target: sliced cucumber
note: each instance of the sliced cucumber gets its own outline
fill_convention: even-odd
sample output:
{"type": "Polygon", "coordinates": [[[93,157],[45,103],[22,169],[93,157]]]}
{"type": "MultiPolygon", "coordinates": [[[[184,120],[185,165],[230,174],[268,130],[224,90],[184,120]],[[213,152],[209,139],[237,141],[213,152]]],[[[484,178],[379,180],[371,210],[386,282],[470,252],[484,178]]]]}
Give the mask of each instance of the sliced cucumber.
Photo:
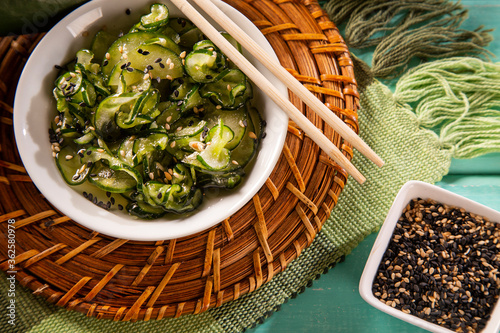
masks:
{"type": "Polygon", "coordinates": [[[224,68],[225,64],[220,52],[210,51],[207,49],[199,49],[189,53],[185,59],[185,69],[189,76],[195,81],[201,83],[208,83],[216,81],[224,68]]]}
{"type": "Polygon", "coordinates": [[[251,83],[241,71],[237,69],[227,69],[219,77],[217,81],[206,84],[200,89],[200,95],[203,97],[209,98],[216,104],[220,105],[224,108],[228,108],[233,109],[242,107],[249,99],[253,97],[253,91],[251,83]]]}
{"type": "Polygon", "coordinates": [[[83,183],[87,178],[89,174],[91,167],[88,167],[86,163],[81,161],[81,158],[73,148],[68,146],[62,148],[56,157],[56,164],[64,179],[69,185],[79,185],[83,183]]]}
{"type": "Polygon", "coordinates": [[[131,104],[135,105],[135,103],[142,93],[127,93],[119,96],[110,96],[104,99],[99,105],[96,111],[95,118],[95,130],[98,135],[108,141],[115,141],[120,138],[121,130],[116,123],[115,117],[122,106],[129,108],[131,104]]]}
{"type": "Polygon", "coordinates": [[[169,17],[169,11],[167,5],[157,3],[150,6],[150,13],[141,17],[141,25],[146,28],[158,28],[162,26],[167,24],[169,17]]]}
{"type": "Polygon", "coordinates": [[[96,162],[92,171],[92,175],[89,176],[89,181],[96,186],[101,189],[109,192],[116,193],[123,193],[135,189],[137,185],[136,179],[130,176],[127,172],[120,170],[114,170],[107,166],[101,162],[96,162]]]}
{"type": "Polygon", "coordinates": [[[91,43],[90,50],[93,52],[95,61],[101,63],[105,57],[106,52],[116,39],[116,36],[111,34],[107,31],[101,30],[96,34],[91,43]]]}
{"type": "Polygon", "coordinates": [[[164,216],[167,212],[160,207],[150,205],[142,201],[135,202],[131,202],[127,205],[126,209],[130,215],[136,216],[142,219],[151,220],[160,218],[164,216]]]}
{"type": "Polygon", "coordinates": [[[212,128],[217,124],[219,119],[223,120],[224,125],[229,127],[233,132],[233,139],[226,144],[225,148],[232,150],[239,144],[243,137],[247,129],[248,123],[248,113],[246,107],[243,107],[236,110],[231,110],[217,109],[207,114],[207,127],[212,128]]]}

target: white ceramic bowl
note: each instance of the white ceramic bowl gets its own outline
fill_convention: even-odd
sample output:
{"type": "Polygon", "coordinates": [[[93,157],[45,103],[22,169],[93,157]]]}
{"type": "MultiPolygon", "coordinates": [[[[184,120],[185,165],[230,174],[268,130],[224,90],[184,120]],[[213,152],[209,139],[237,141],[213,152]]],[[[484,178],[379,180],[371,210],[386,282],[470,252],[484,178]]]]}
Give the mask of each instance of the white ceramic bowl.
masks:
{"type": "MultiPolygon", "coordinates": [[[[71,13],[50,30],[33,52],[24,69],[18,85],[14,107],[14,126],[17,145],[26,170],[39,190],[55,207],[81,225],[104,234],[125,239],[147,241],[163,240],[177,238],[200,232],[217,224],[237,211],[248,202],[257,191],[261,188],[272,171],[281,153],[287,130],[288,118],[272,101],[259,90],[255,89],[255,103],[267,123],[266,134],[252,167],[240,186],[232,191],[216,191],[217,193],[208,193],[207,198],[197,211],[184,217],[171,217],[150,221],[136,220],[125,212],[116,210],[107,211],[96,206],[82,196],[83,187],[72,188],[65,183],[55,165],[49,141],[48,132],[50,121],[56,115],[56,105],[52,95],[53,83],[58,72],[53,67],[68,62],[80,48],[89,48],[92,36],[104,26],[110,31],[125,31],[145,13],[149,12],[149,6],[155,2],[165,3],[169,8],[172,17],[184,17],[180,11],[167,0],[155,1],[117,0],[94,0],[80,7],[71,13]],[[130,15],[125,14],[127,9],[131,11],[130,15]]],[[[213,1],[220,8],[271,54],[275,54],[271,46],[257,28],[237,10],[218,0],[213,1]]],[[[286,96],[287,88],[251,56],[245,52],[246,57],[286,96]]],[[[108,200],[102,194],[100,200],[108,200]]]]}
{"type": "MultiPolygon", "coordinates": [[[[451,330],[412,315],[407,314],[380,301],[372,292],[372,286],[380,263],[392,237],[397,222],[407,204],[413,199],[419,198],[426,199],[432,199],[440,203],[462,208],[469,212],[482,216],[493,222],[500,222],[500,212],[494,210],[471,200],[441,188],[424,182],[416,181],[410,181],[403,186],[396,197],[384,223],[377,237],[365,266],[360,282],[359,288],[362,298],[372,306],[393,316],[425,329],[432,332],[441,333],[450,333],[455,332],[451,330]]],[[[500,328],[500,302],[498,302],[494,308],[489,321],[481,333],[497,333],[500,328]]]]}

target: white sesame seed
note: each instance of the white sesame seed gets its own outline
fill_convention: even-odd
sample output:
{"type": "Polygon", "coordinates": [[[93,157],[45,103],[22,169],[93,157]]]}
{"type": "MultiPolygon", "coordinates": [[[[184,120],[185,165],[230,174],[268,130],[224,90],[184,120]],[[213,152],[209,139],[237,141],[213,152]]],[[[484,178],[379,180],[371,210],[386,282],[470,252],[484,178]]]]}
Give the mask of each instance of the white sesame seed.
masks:
{"type": "Polygon", "coordinates": [[[249,137],[253,139],[257,139],[257,137],[255,133],[254,132],[250,132],[249,135],[249,137]]]}
{"type": "Polygon", "coordinates": [[[70,76],[74,78],[75,76],[76,78],[76,74],[72,72],[70,72],[70,76]]]}
{"type": "Polygon", "coordinates": [[[60,147],[55,145],[54,144],[53,149],[55,152],[60,152],[60,147]]]}
{"type": "Polygon", "coordinates": [[[170,181],[172,178],[173,177],[169,174],[171,173],[165,172],[164,173],[166,180],[170,181]]]}
{"type": "Polygon", "coordinates": [[[216,108],[217,109],[222,109],[222,106],[221,105],[217,105],[216,108]]]}
{"type": "Polygon", "coordinates": [[[239,121],[239,126],[243,127],[244,129],[245,126],[242,120],[239,121]]]}
{"type": "Polygon", "coordinates": [[[105,152],[105,150],[100,148],[96,150],[98,151],[97,152],[101,153],[105,152]]]}
{"type": "Polygon", "coordinates": [[[167,75],[166,77],[168,80],[172,80],[173,79],[171,75],[167,75]]]}
{"type": "Polygon", "coordinates": [[[123,54],[123,59],[128,59],[128,55],[127,54],[123,54]]]}
{"type": "Polygon", "coordinates": [[[105,56],[105,57],[108,61],[111,57],[109,53],[106,53],[105,56]]]}
{"type": "Polygon", "coordinates": [[[185,59],[182,59],[182,65],[185,65],[185,59]]]}
{"type": "Polygon", "coordinates": [[[56,124],[60,122],[60,117],[58,116],[57,115],[54,119],[54,123],[56,123],[56,124]]]}
{"type": "Polygon", "coordinates": [[[168,58],[166,61],[166,65],[170,65],[172,62],[171,58],[168,58]]]}
{"type": "Polygon", "coordinates": [[[154,175],[153,172],[150,172],[149,174],[149,178],[152,179],[154,179],[154,175]]]}
{"type": "Polygon", "coordinates": [[[93,126],[89,126],[88,129],[92,131],[95,131],[95,128],[93,126]]]}
{"type": "Polygon", "coordinates": [[[235,165],[239,165],[239,164],[236,160],[232,160],[232,162],[231,163],[235,165]]]}
{"type": "Polygon", "coordinates": [[[232,88],[230,84],[227,85],[227,90],[230,91],[232,90],[232,88]]]}
{"type": "Polygon", "coordinates": [[[52,154],[52,155],[54,158],[57,157],[57,153],[53,151],[52,154]]]}
{"type": "Polygon", "coordinates": [[[182,130],[182,126],[180,126],[175,130],[178,131],[182,130]]]}
{"type": "Polygon", "coordinates": [[[125,157],[126,153],[123,149],[122,151],[121,149],[120,154],[122,157],[125,157]]]}
{"type": "Polygon", "coordinates": [[[123,53],[123,46],[119,46],[119,52],[122,53],[123,53]]]}
{"type": "Polygon", "coordinates": [[[200,70],[200,67],[199,66],[195,66],[196,71],[197,70],[200,70]]]}
{"type": "Polygon", "coordinates": [[[182,53],[181,51],[180,58],[184,59],[186,56],[186,51],[183,51],[182,53]]]}
{"type": "Polygon", "coordinates": [[[79,175],[80,174],[84,172],[86,168],[86,164],[82,165],[82,166],[78,171],[79,175]]]}
{"type": "Polygon", "coordinates": [[[58,134],[62,131],[60,130],[62,129],[58,128],[54,131],[58,134]]]}
{"type": "Polygon", "coordinates": [[[143,80],[147,80],[149,78],[149,74],[145,74],[143,77],[143,80]]]}
{"type": "Polygon", "coordinates": [[[214,51],[214,49],[215,48],[211,47],[207,49],[210,51],[214,51]]]}
{"type": "Polygon", "coordinates": [[[172,118],[172,116],[168,116],[166,120],[168,122],[170,122],[172,118]]]}
{"type": "Polygon", "coordinates": [[[176,141],[172,141],[172,143],[170,145],[171,148],[174,148],[176,145],[176,141]]]}
{"type": "Polygon", "coordinates": [[[169,69],[172,69],[170,70],[174,69],[175,65],[176,64],[172,63],[169,65],[169,69]]]}
{"type": "Polygon", "coordinates": [[[166,130],[170,130],[170,126],[167,122],[164,127],[165,127],[166,130]]]}
{"type": "Polygon", "coordinates": [[[67,155],[65,156],[66,160],[70,160],[75,156],[71,155],[67,155]]]}

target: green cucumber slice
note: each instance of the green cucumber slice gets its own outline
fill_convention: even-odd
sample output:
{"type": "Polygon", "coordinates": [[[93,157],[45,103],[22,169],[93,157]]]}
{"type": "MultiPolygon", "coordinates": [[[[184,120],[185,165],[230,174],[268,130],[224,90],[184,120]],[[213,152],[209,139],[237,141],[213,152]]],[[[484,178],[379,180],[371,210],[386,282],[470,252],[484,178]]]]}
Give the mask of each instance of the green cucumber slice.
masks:
{"type": "Polygon", "coordinates": [[[229,69],[222,72],[217,81],[206,84],[200,89],[200,95],[203,97],[210,98],[215,104],[220,105],[224,108],[234,109],[242,107],[249,99],[253,97],[253,92],[252,85],[243,72],[237,69],[229,69]]]}
{"type": "Polygon", "coordinates": [[[115,118],[117,114],[122,106],[130,107],[130,104],[134,104],[141,95],[141,93],[127,93],[119,96],[114,95],[106,98],[99,104],[95,114],[95,128],[97,135],[108,141],[115,141],[120,138],[121,131],[120,127],[116,123],[115,118]]]}
{"type": "Polygon", "coordinates": [[[94,55],[94,60],[101,63],[105,57],[106,52],[116,39],[116,36],[106,31],[100,30],[94,37],[91,43],[90,49],[94,55]]]}
{"type": "Polygon", "coordinates": [[[122,193],[127,192],[136,188],[137,184],[136,179],[131,176],[126,172],[121,170],[114,170],[101,162],[96,162],[92,170],[92,174],[88,178],[90,183],[103,190],[114,193],[122,193]]]}
{"type": "Polygon", "coordinates": [[[226,144],[225,148],[232,150],[240,143],[244,136],[248,126],[248,113],[246,107],[243,107],[235,110],[231,110],[217,109],[211,112],[206,116],[207,122],[207,127],[212,128],[217,124],[219,119],[223,120],[224,125],[229,127],[233,132],[234,138],[226,144]]]}
{"type": "Polygon", "coordinates": [[[220,52],[210,51],[207,49],[199,49],[189,53],[185,59],[185,68],[188,75],[195,81],[201,83],[208,83],[216,81],[219,75],[224,68],[225,64],[220,52]]]}
{"type": "Polygon", "coordinates": [[[65,146],[58,153],[55,159],[56,160],[56,164],[65,181],[70,185],[79,185],[83,183],[87,178],[91,167],[88,167],[86,163],[81,161],[80,156],[75,152],[73,148],[69,146],[65,146]]]}
{"type": "Polygon", "coordinates": [[[150,13],[141,17],[141,25],[146,28],[159,28],[159,27],[167,24],[169,17],[169,11],[167,5],[157,3],[150,6],[150,13]]]}
{"type": "Polygon", "coordinates": [[[136,202],[131,202],[127,205],[126,209],[130,215],[136,216],[141,219],[149,220],[161,218],[163,216],[167,213],[165,210],[160,207],[150,205],[142,201],[138,201],[136,202]]]}

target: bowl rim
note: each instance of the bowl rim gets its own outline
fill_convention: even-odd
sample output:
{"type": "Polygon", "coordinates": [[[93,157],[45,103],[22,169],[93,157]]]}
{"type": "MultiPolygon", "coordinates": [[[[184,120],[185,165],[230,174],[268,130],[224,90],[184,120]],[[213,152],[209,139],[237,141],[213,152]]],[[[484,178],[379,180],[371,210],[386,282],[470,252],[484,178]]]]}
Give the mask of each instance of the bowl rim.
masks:
{"type": "MultiPolygon", "coordinates": [[[[273,118],[272,128],[267,127],[266,132],[269,139],[267,145],[263,142],[252,162],[252,172],[248,172],[242,183],[230,193],[224,195],[225,207],[218,198],[212,202],[204,203],[204,208],[185,217],[163,219],[150,221],[136,220],[125,212],[112,213],[101,209],[88,213],[89,207],[96,207],[82,196],[82,200],[76,199],[78,206],[65,198],[61,204],[58,199],[62,195],[67,195],[74,199],[74,195],[68,193],[78,193],[63,181],[51,156],[52,166],[35,159],[34,154],[48,148],[37,142],[36,138],[40,139],[40,135],[30,134],[27,123],[30,107],[29,101],[46,89],[31,91],[25,88],[30,85],[29,81],[33,76],[32,71],[40,62],[39,57],[44,55],[43,49],[54,45],[58,36],[64,34],[63,38],[68,38],[67,33],[73,33],[73,40],[61,51],[64,53],[78,45],[89,48],[91,36],[85,43],[81,32],[87,30],[77,30],[76,34],[69,28],[76,23],[76,29],[91,29],[106,24],[110,17],[115,16],[129,7],[138,12],[153,3],[159,2],[164,3],[178,16],[182,16],[169,0],[136,2],[132,0],[94,0],[79,7],[63,18],[45,35],[33,51],[23,69],[16,91],[14,103],[14,132],[19,153],[28,174],[37,188],[53,206],[79,224],[102,234],[118,238],[137,241],[154,241],[174,239],[189,236],[206,230],[218,224],[238,211],[258,192],[272,172],[280,157],[287,134],[288,116],[259,91],[256,97],[265,102],[261,113],[269,124],[273,118]],[[85,26],[82,17],[86,17],[90,13],[102,15],[85,26]],[[57,186],[51,186],[50,179],[40,179],[49,177],[55,170],[60,179],[51,179],[57,186]],[[210,209],[216,217],[199,214],[201,210],[210,209]],[[38,151],[32,152],[33,143],[41,147],[38,151]],[[61,180],[64,184],[65,192],[59,192],[61,180]],[[59,196],[54,195],[55,187],[59,196]],[[115,219],[124,223],[114,223],[115,219]],[[37,169],[45,169],[40,173],[37,169]],[[103,224],[109,222],[113,225],[103,224]]],[[[239,11],[220,0],[212,0],[235,21],[239,22],[277,59],[273,49],[268,41],[256,26],[239,11]]],[[[287,94],[286,86],[273,76],[269,79],[274,83],[283,95],[287,94]]],[[[113,24],[120,27],[129,27],[132,22],[132,17],[122,22],[113,24]]],[[[51,69],[45,69],[45,76],[50,76],[54,64],[58,63],[58,59],[53,59],[51,69]]],[[[245,52],[251,62],[256,63],[255,59],[245,52]]],[[[258,69],[264,72],[268,71],[262,66],[258,69]]],[[[46,145],[50,148],[50,144],[47,136],[46,145]]],[[[51,110],[46,110],[50,118],[51,110]]],[[[47,158],[42,156],[43,161],[47,158]]]]}
{"type": "MultiPolygon", "coordinates": [[[[374,279],[380,263],[392,237],[397,222],[403,210],[411,199],[419,197],[433,199],[440,203],[463,208],[467,211],[487,218],[493,222],[500,223],[500,212],[477,202],[442,188],[425,182],[412,180],[404,184],[399,191],[378,234],[365,265],[359,284],[359,291],[362,298],[368,303],[374,307],[390,315],[432,332],[441,333],[453,333],[454,331],[430,322],[413,315],[404,313],[400,310],[387,305],[383,303],[373,294],[372,287],[374,279]]],[[[490,319],[481,333],[496,333],[500,328],[500,301],[497,300],[492,312],[490,319]]]]}

